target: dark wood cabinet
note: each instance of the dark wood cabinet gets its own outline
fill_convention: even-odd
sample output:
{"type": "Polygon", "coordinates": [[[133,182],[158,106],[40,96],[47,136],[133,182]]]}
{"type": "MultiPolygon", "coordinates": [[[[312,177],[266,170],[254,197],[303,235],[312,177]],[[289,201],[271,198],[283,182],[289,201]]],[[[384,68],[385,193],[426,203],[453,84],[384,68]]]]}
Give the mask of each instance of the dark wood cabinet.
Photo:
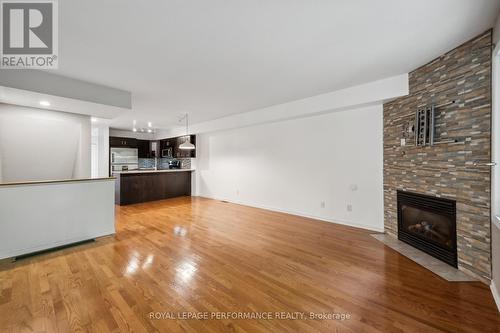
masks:
{"type": "Polygon", "coordinates": [[[151,143],[149,140],[137,140],[138,156],[138,158],[152,158],[151,143]]]}
{"type": "Polygon", "coordinates": [[[124,205],[166,199],[181,196],[191,196],[191,171],[164,172],[141,173],[122,173],[116,175],[115,190],[115,204],[124,205]]]}
{"type": "Polygon", "coordinates": [[[171,138],[167,139],[164,139],[163,142],[165,148],[171,147],[174,148],[175,146],[175,138],[171,138]]]}
{"type": "Polygon", "coordinates": [[[109,137],[109,143],[110,147],[119,147],[123,145],[123,138],[115,137],[109,137]]]}
{"type": "Polygon", "coordinates": [[[188,136],[183,136],[172,138],[163,139],[158,141],[142,140],[133,138],[115,137],[110,137],[109,139],[110,147],[138,148],[138,158],[151,158],[155,157],[164,158],[196,158],[196,149],[192,150],[183,150],[178,147],[187,140],[196,145],[196,135],[190,135],[188,136]],[[156,152],[152,152],[152,143],[156,141],[156,152]]]}
{"type": "Polygon", "coordinates": [[[133,148],[137,148],[137,142],[138,140],[134,138],[116,137],[109,137],[109,143],[110,147],[114,147],[133,148]]]}
{"type": "Polygon", "coordinates": [[[175,142],[174,155],[175,158],[195,158],[196,156],[196,149],[192,150],[183,150],[179,148],[180,145],[188,140],[193,144],[196,146],[196,136],[194,135],[191,135],[187,136],[182,136],[175,138],[175,142]]]}
{"type": "Polygon", "coordinates": [[[189,136],[182,136],[173,138],[169,138],[160,140],[160,144],[159,157],[172,158],[196,158],[196,150],[183,150],[179,148],[180,144],[184,143],[189,137],[190,142],[196,145],[196,135],[191,135],[189,136]]]}
{"type": "Polygon", "coordinates": [[[174,153],[175,147],[175,139],[169,138],[170,139],[166,139],[160,140],[160,149],[159,154],[158,152],[159,157],[167,158],[171,158],[175,157],[174,153]]]}

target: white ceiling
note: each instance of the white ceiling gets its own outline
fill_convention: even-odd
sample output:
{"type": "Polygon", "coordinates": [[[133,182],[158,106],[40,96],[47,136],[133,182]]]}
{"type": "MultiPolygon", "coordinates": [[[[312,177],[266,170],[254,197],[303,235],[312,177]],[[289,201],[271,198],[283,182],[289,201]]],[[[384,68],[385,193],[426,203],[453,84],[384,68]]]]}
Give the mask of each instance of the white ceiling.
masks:
{"type": "Polygon", "coordinates": [[[226,0],[84,0],[59,0],[60,67],[58,74],[130,91],[133,97],[133,111],[125,112],[110,123],[117,128],[131,128],[133,119],[144,122],[151,121],[155,127],[166,128],[177,124],[177,118],[187,111],[195,123],[295,100],[410,71],[491,27],[500,8],[500,1],[494,0],[226,0]]]}

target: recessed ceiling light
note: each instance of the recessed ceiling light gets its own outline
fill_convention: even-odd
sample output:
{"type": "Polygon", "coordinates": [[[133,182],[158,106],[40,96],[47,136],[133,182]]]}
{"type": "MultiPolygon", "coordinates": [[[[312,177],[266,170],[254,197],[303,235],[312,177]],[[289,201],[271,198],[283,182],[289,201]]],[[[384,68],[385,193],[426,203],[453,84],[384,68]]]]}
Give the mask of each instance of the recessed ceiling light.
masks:
{"type": "Polygon", "coordinates": [[[137,132],[137,129],[135,128],[133,128],[133,132],[137,132]]]}
{"type": "Polygon", "coordinates": [[[148,133],[151,133],[152,131],[152,129],[148,129],[148,133]]]}
{"type": "Polygon", "coordinates": [[[93,117],[91,117],[91,122],[97,122],[97,118],[93,117]]]}
{"type": "Polygon", "coordinates": [[[39,104],[43,106],[46,106],[47,107],[51,105],[50,102],[46,101],[40,101],[39,104]]]}

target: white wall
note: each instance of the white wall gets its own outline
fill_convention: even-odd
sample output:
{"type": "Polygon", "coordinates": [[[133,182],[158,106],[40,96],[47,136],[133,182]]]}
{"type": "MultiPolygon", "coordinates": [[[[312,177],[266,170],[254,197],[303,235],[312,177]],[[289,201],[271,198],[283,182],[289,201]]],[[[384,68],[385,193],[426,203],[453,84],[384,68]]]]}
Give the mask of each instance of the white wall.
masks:
{"type": "Polygon", "coordinates": [[[114,180],[110,179],[103,180],[87,180],[64,182],[16,185],[0,185],[0,259],[21,255],[76,242],[95,238],[115,233],[114,214],[114,180]]]}
{"type": "Polygon", "coordinates": [[[90,178],[91,160],[90,156],[91,138],[90,116],[86,116],[18,106],[6,104],[0,104],[0,182],[11,182],[31,180],[48,180],[82,178],[90,178]]]}
{"type": "Polygon", "coordinates": [[[495,44],[499,44],[500,40],[500,12],[497,16],[496,20],[493,27],[493,43],[495,44]]]}
{"type": "Polygon", "coordinates": [[[303,118],[203,134],[197,136],[196,186],[194,194],[202,196],[287,212],[379,231],[383,231],[383,115],[382,104],[373,106],[303,118]],[[347,208],[349,203],[353,207],[350,213],[347,208]],[[323,200],[326,207],[320,207],[323,200]]]}
{"type": "Polygon", "coordinates": [[[101,126],[99,129],[99,139],[98,144],[99,157],[99,162],[98,166],[99,168],[98,177],[108,177],[110,169],[109,164],[109,126],[101,126]]]}
{"type": "Polygon", "coordinates": [[[105,120],[101,119],[97,119],[98,122],[92,123],[92,144],[96,148],[95,156],[93,153],[92,160],[92,166],[93,172],[92,176],[99,177],[108,177],[110,169],[109,164],[109,126],[105,120]]]}
{"type": "Polygon", "coordinates": [[[492,196],[492,222],[491,227],[492,239],[492,280],[491,285],[493,294],[500,311],[500,223],[496,216],[500,216],[500,44],[500,14],[496,21],[494,28],[493,41],[497,45],[493,53],[492,86],[492,97],[493,101],[492,118],[492,160],[498,164],[492,169],[491,180],[492,186],[491,190],[492,196]]]}
{"type": "Polygon", "coordinates": [[[496,302],[500,312],[500,250],[500,221],[498,220],[492,224],[492,277],[491,288],[496,302]]]}

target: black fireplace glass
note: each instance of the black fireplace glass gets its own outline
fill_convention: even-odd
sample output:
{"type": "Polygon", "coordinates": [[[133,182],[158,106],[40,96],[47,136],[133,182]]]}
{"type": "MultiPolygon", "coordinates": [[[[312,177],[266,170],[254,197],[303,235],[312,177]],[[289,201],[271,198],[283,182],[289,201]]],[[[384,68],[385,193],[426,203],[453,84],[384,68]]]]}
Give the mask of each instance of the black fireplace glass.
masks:
{"type": "Polygon", "coordinates": [[[422,194],[403,191],[397,191],[398,217],[398,239],[407,243],[457,268],[456,204],[456,201],[449,199],[431,196],[422,194]]]}
{"type": "Polygon", "coordinates": [[[401,210],[402,221],[401,226],[408,232],[418,237],[423,238],[440,246],[453,251],[453,237],[452,233],[454,232],[453,221],[449,216],[438,214],[403,204],[401,210]]]}

